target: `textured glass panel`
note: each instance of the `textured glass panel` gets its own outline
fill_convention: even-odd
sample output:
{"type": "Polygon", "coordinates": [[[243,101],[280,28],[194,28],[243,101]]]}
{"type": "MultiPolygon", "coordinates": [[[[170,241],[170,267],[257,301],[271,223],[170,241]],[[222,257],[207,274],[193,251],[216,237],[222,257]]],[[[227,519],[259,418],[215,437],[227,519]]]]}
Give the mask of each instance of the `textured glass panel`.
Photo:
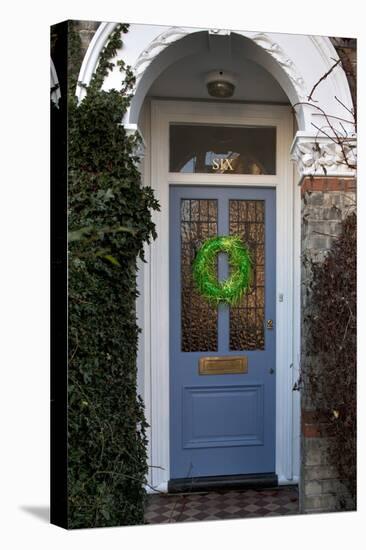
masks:
{"type": "MultiPolygon", "coordinates": [[[[241,202],[237,201],[240,205],[239,212],[239,218],[241,221],[248,222],[252,222],[256,221],[256,205],[255,201],[240,201],[241,202]]],[[[255,225],[250,225],[251,229],[255,229],[255,225]]]]}
{"type": "Polygon", "coordinates": [[[240,126],[185,125],[173,124],[170,127],[170,171],[188,173],[217,173],[250,174],[258,175],[263,174],[276,174],[276,128],[260,126],[240,126]]]}
{"type": "Polygon", "coordinates": [[[210,305],[196,290],[192,275],[192,263],[198,249],[204,240],[217,234],[217,200],[189,199],[182,199],[181,204],[181,301],[182,308],[181,315],[182,342],[181,347],[183,352],[208,351],[217,351],[218,340],[217,333],[217,307],[210,305]]]}
{"type": "Polygon", "coordinates": [[[265,261],[264,252],[264,211],[265,205],[264,201],[230,200],[229,207],[229,222],[231,235],[239,235],[248,246],[253,264],[253,274],[251,286],[249,292],[244,295],[238,305],[230,308],[230,350],[264,350],[264,311],[265,303],[264,270],[265,261]]]}
{"type": "Polygon", "coordinates": [[[185,221],[189,222],[190,220],[190,201],[186,200],[187,201],[182,201],[181,208],[181,220],[182,222],[185,221]]]}
{"type": "Polygon", "coordinates": [[[208,221],[209,214],[208,205],[209,200],[200,200],[199,202],[200,220],[203,221],[208,221]]]}
{"type": "Polygon", "coordinates": [[[200,217],[200,212],[199,214],[200,206],[200,201],[198,200],[190,200],[190,220],[191,222],[195,222],[199,221],[200,217]]]}
{"type": "Polygon", "coordinates": [[[264,267],[262,266],[257,266],[256,271],[256,277],[255,275],[256,285],[259,286],[264,286],[264,267]]]}
{"type": "Polygon", "coordinates": [[[256,248],[256,262],[257,266],[260,265],[264,265],[264,245],[258,244],[256,248]]]}

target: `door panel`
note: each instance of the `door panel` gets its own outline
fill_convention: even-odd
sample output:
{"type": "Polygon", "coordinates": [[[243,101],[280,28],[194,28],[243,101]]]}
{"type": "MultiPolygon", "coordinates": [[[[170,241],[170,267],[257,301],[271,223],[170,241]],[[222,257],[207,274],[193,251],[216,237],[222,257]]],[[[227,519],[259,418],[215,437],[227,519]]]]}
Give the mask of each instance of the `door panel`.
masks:
{"type": "MultiPolygon", "coordinates": [[[[192,477],[275,472],[275,287],[275,190],[262,188],[171,186],[170,194],[170,458],[172,479],[192,477]],[[252,276],[250,289],[235,307],[225,304],[211,305],[196,289],[192,274],[192,263],[201,244],[212,235],[241,235],[248,247],[252,262],[252,276]],[[199,374],[199,360],[203,357],[231,357],[245,356],[248,363],[247,370],[236,374],[199,374]],[[273,320],[273,329],[268,330],[266,321],[273,320]]],[[[217,276],[221,280],[230,276],[226,254],[219,254],[217,260],[217,276]]]]}
{"type": "Polygon", "coordinates": [[[246,385],[225,386],[197,387],[184,387],[183,404],[183,448],[233,447],[231,446],[259,445],[263,444],[263,385],[252,386],[246,385]],[[226,420],[230,418],[230,425],[226,420]],[[221,411],[225,411],[224,416],[221,411]]]}

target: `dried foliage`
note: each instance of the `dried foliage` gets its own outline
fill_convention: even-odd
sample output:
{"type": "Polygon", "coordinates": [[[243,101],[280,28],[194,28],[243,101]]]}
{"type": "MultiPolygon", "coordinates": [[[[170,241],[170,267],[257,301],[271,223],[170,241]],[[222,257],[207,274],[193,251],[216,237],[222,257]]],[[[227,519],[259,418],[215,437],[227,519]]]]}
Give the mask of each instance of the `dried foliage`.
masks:
{"type": "Polygon", "coordinates": [[[312,263],[312,281],[309,288],[310,292],[309,301],[304,320],[306,347],[306,366],[303,372],[303,380],[308,398],[317,412],[318,420],[326,429],[326,433],[330,438],[329,459],[338,470],[340,479],[344,481],[353,502],[352,508],[355,508],[356,494],[356,215],[353,211],[343,222],[341,234],[334,242],[323,264],[312,263]]]}

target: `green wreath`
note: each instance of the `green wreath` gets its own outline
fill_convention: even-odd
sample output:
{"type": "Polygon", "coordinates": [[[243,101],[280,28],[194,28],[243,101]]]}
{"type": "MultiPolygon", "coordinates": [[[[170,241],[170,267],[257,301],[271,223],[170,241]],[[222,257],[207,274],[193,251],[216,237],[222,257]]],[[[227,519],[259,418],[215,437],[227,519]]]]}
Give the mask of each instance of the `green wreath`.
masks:
{"type": "Polygon", "coordinates": [[[239,236],[218,236],[206,240],[198,251],[193,263],[193,277],[198,289],[202,295],[210,301],[218,303],[223,302],[233,305],[239,302],[244,293],[249,289],[252,271],[252,264],[248,248],[239,236]],[[216,271],[216,257],[219,252],[224,252],[228,254],[228,259],[231,270],[231,276],[226,280],[221,282],[217,280],[216,271]]]}

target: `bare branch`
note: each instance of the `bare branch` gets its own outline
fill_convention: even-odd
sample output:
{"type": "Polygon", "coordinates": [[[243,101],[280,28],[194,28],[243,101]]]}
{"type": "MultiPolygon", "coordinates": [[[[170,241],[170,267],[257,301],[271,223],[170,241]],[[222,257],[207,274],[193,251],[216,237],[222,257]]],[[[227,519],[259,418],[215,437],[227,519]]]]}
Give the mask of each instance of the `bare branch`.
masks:
{"type": "Polygon", "coordinates": [[[336,101],[338,101],[352,116],[355,121],[355,114],[353,110],[349,108],[336,96],[335,97],[336,101]]]}
{"type": "MultiPolygon", "coordinates": [[[[319,127],[315,124],[312,121],[311,125],[315,127],[318,131],[319,132],[323,134],[327,137],[333,142],[337,144],[338,144],[338,140],[328,134],[324,129],[319,127]]],[[[325,128],[332,128],[328,126],[325,126],[325,128]]]]}
{"type": "MultiPolygon", "coordinates": [[[[315,138],[315,144],[319,149],[319,145],[317,140],[320,134],[326,137],[332,142],[339,146],[340,150],[340,155],[337,154],[337,163],[342,164],[355,171],[357,167],[356,155],[353,150],[354,146],[350,143],[348,133],[343,123],[352,125],[356,131],[356,121],[355,110],[349,108],[336,96],[334,96],[337,102],[351,115],[353,120],[349,120],[342,117],[328,114],[320,107],[314,104],[313,94],[319,84],[328,77],[333,70],[340,64],[341,60],[333,60],[334,64],[318,81],[313,87],[308,97],[308,101],[297,102],[293,106],[294,111],[297,106],[304,105],[311,107],[317,111],[312,113],[313,116],[323,116],[327,124],[321,127],[311,122],[311,124],[317,131],[317,135],[315,138]],[[339,121],[337,129],[332,122],[335,120],[339,121]],[[353,163],[350,158],[351,154],[353,154],[353,163]],[[339,160],[341,156],[344,160],[339,160]]],[[[326,173],[325,167],[321,165],[322,170],[326,173]]]]}
{"type": "Polygon", "coordinates": [[[329,75],[335,68],[337,66],[340,64],[341,60],[339,58],[339,60],[335,62],[333,66],[329,69],[329,71],[322,76],[313,87],[308,97],[308,101],[314,101],[314,99],[312,97],[313,94],[315,90],[322,81],[326,79],[329,75]]]}
{"type": "Polygon", "coordinates": [[[328,72],[327,72],[320,78],[319,78],[318,82],[315,83],[312,90],[311,91],[309,96],[308,97],[308,101],[314,101],[314,98],[313,100],[312,96],[316,89],[322,81],[326,79],[335,68],[340,64],[341,60],[339,58],[331,67],[328,72]]]}
{"type": "Polygon", "coordinates": [[[317,231],[313,230],[315,231],[312,231],[312,233],[321,235],[326,236],[333,237],[331,238],[336,238],[339,236],[337,235],[336,235],[324,232],[317,231]]]}
{"type": "MultiPolygon", "coordinates": [[[[354,122],[337,116],[328,114],[327,116],[330,118],[337,119],[337,120],[342,121],[349,124],[354,124],[354,122]]],[[[314,116],[324,116],[320,113],[314,113],[314,116]]]]}
{"type": "MultiPolygon", "coordinates": [[[[347,138],[344,138],[340,136],[336,135],[336,138],[334,138],[327,133],[323,128],[320,128],[313,123],[311,123],[317,130],[323,134],[334,143],[340,146],[342,154],[344,161],[338,163],[343,164],[349,168],[354,170],[357,168],[357,164],[353,163],[348,160],[348,154],[345,149],[344,144],[347,143],[347,138]]],[[[323,169],[324,171],[324,167],[322,167],[323,169]]],[[[333,129],[332,127],[329,128],[333,129]]],[[[325,127],[328,128],[328,126],[325,127]]]]}
{"type": "Polygon", "coordinates": [[[338,139],[339,136],[338,135],[336,131],[332,125],[331,121],[329,120],[329,116],[323,109],[318,106],[311,103],[305,102],[299,102],[295,104],[294,104],[293,108],[294,107],[298,105],[306,105],[310,107],[314,108],[321,112],[325,119],[328,124],[329,127],[333,132],[336,138],[338,139]]]}
{"type": "Polygon", "coordinates": [[[347,132],[344,126],[343,125],[341,121],[340,124],[340,125],[344,133],[345,137],[347,137],[347,132]]]}

